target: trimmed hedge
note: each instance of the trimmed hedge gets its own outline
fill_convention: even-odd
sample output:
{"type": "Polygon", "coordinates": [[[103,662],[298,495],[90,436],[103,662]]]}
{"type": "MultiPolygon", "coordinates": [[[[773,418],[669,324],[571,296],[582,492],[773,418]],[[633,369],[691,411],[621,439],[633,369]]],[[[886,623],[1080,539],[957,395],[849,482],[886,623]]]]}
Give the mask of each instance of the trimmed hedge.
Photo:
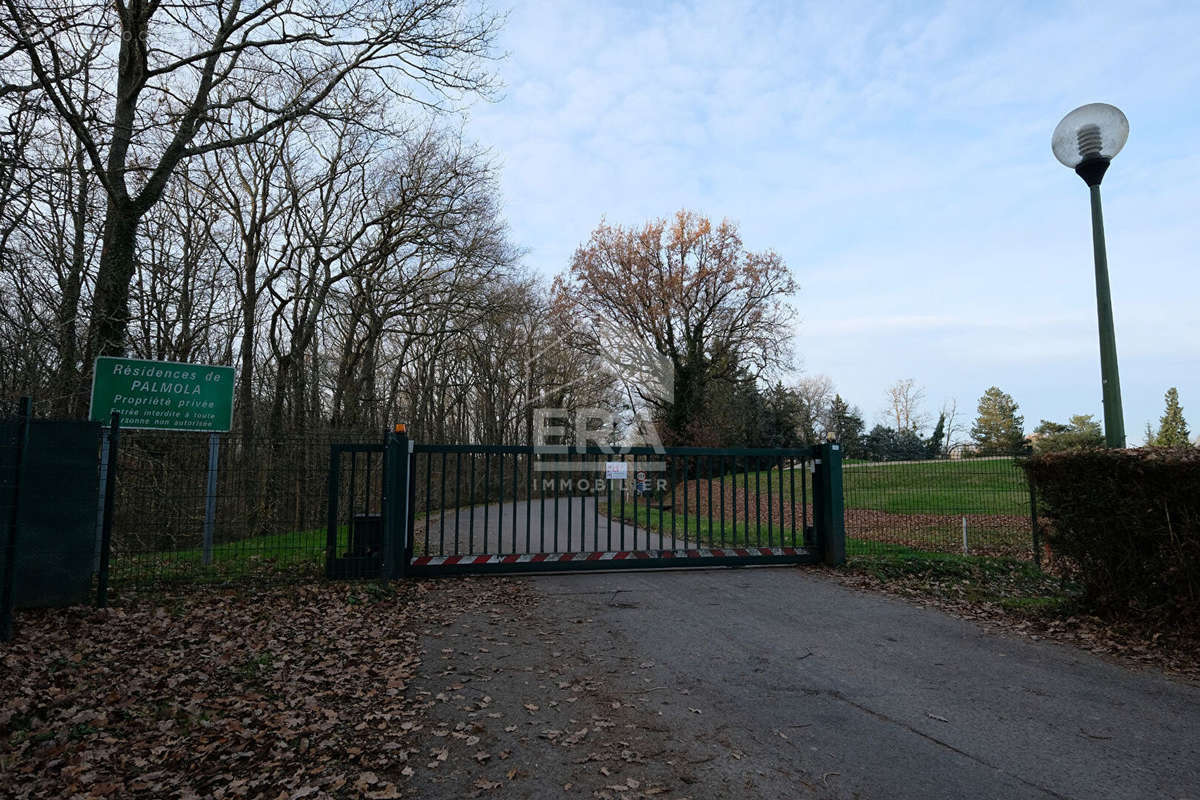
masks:
{"type": "Polygon", "coordinates": [[[1084,590],[1085,599],[1094,610],[1112,613],[1157,613],[1200,620],[1200,452],[1197,448],[1118,450],[1078,450],[1033,456],[1024,466],[1036,487],[1040,513],[1049,522],[1046,538],[1052,553],[1074,571],[1084,590]]]}

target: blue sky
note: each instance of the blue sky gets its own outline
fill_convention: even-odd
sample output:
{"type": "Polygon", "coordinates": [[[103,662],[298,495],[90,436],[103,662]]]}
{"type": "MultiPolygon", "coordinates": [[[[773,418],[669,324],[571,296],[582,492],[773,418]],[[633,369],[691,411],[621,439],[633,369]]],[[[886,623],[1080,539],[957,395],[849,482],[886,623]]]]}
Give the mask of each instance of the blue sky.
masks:
{"type": "Polygon", "coordinates": [[[1200,29],[1200,3],[695,3],[681,4],[520,2],[513,6],[499,45],[509,56],[497,65],[505,87],[500,100],[471,107],[467,133],[492,150],[501,168],[505,212],[530,268],[548,277],[562,270],[599,220],[632,225],[685,208],[738,221],[747,247],[779,251],[798,279],[797,373],[827,375],[871,423],[882,420],[887,385],[911,377],[926,388],[929,413],[954,397],[964,418],[973,418],[979,396],[993,383],[1015,396],[1030,431],[1041,418],[1064,420],[1073,413],[1102,414],[1087,186],[1051,156],[1050,133],[1064,113],[1087,102],[1106,101],[1123,109],[1131,123],[1130,139],[1105,178],[1103,190],[1126,429],[1133,444],[1162,413],[1164,390],[1176,385],[1194,434],[1200,429],[1200,68],[1195,31],[1200,29]]]}

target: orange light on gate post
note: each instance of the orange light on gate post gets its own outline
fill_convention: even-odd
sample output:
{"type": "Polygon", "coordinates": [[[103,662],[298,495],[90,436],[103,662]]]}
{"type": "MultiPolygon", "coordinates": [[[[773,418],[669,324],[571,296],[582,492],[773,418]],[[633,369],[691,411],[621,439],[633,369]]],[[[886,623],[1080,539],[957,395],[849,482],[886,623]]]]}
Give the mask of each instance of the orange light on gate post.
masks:
{"type": "Polygon", "coordinates": [[[399,434],[406,434],[406,423],[396,423],[394,426],[394,433],[399,434]]]}

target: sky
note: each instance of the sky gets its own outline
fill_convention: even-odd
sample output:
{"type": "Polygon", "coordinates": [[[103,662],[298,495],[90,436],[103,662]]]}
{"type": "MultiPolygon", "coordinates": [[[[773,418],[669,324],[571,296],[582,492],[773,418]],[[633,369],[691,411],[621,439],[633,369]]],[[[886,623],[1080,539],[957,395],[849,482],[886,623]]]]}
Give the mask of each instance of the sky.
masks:
{"type": "Polygon", "coordinates": [[[1200,3],[924,3],[863,2],[761,3],[515,2],[498,44],[506,56],[495,65],[504,86],[497,100],[471,106],[466,133],[491,151],[499,167],[506,218],[531,270],[548,278],[562,271],[601,219],[631,227],[685,208],[738,223],[748,249],[778,251],[797,278],[796,369],[782,378],[827,374],[843,397],[861,409],[869,425],[884,421],[886,387],[908,377],[925,387],[927,414],[953,399],[968,427],[982,392],[994,384],[1015,397],[1029,433],[1041,419],[1064,421],[1074,413],[1103,418],[1088,187],[1050,153],[1050,133],[1067,111],[1089,102],[1109,102],[1126,112],[1132,132],[1102,184],[1125,425],[1130,444],[1141,443],[1147,421],[1157,427],[1167,387],[1176,386],[1193,434],[1200,433],[1200,65],[1196,50],[1200,3]]]}

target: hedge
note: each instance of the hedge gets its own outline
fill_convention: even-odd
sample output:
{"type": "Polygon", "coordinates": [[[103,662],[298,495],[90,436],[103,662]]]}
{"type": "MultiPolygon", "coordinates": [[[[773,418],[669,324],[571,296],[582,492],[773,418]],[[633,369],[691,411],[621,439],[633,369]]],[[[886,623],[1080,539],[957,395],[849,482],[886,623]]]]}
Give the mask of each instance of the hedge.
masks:
{"type": "Polygon", "coordinates": [[[1122,450],[1080,450],[1042,454],[1029,459],[1024,467],[1036,488],[1040,513],[1047,521],[1046,540],[1054,557],[1075,573],[1083,589],[1085,601],[1097,612],[1165,614],[1200,621],[1200,450],[1193,448],[1145,448],[1122,450]]]}

